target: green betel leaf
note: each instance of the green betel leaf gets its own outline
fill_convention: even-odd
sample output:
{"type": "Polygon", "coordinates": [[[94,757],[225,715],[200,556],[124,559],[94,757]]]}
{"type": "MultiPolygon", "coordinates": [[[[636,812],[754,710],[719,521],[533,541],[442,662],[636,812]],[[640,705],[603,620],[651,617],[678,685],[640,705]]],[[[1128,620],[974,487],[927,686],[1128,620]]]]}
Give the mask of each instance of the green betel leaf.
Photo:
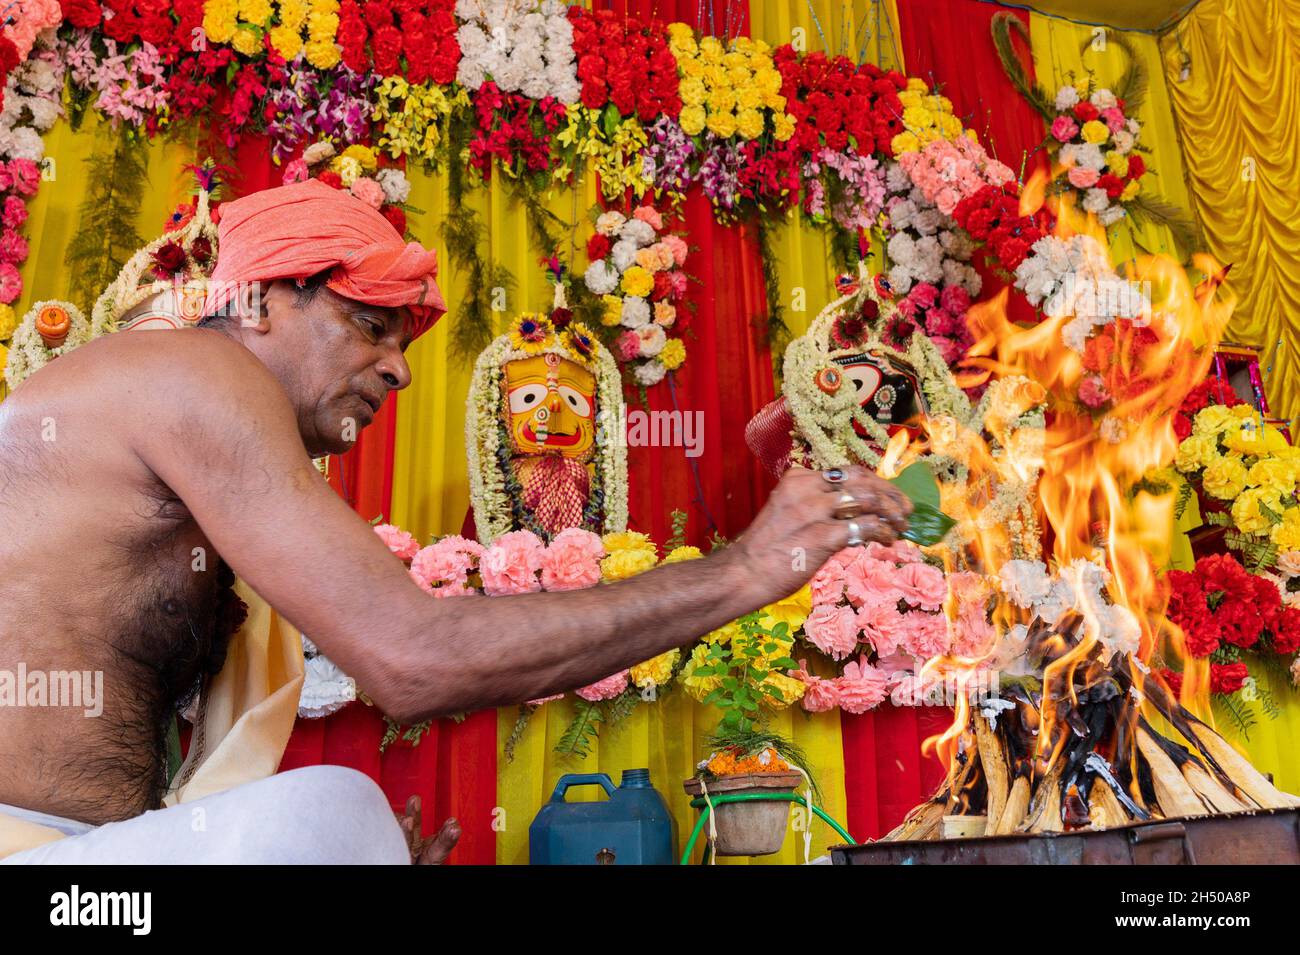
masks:
{"type": "Polygon", "coordinates": [[[908,528],[902,536],[906,539],[921,546],[928,546],[939,542],[955,524],[954,520],[940,510],[940,496],[938,484],[928,466],[921,462],[914,462],[890,481],[907,495],[913,506],[908,528]]]}

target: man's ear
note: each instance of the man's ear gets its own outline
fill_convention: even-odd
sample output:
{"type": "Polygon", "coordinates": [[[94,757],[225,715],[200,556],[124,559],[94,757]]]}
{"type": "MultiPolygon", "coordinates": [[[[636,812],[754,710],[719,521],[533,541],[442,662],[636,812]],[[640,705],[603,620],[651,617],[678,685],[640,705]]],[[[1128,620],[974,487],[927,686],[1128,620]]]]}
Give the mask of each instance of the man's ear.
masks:
{"type": "Polygon", "coordinates": [[[234,301],[241,327],[263,334],[270,331],[271,326],[265,293],[261,283],[257,282],[241,283],[234,301]]]}

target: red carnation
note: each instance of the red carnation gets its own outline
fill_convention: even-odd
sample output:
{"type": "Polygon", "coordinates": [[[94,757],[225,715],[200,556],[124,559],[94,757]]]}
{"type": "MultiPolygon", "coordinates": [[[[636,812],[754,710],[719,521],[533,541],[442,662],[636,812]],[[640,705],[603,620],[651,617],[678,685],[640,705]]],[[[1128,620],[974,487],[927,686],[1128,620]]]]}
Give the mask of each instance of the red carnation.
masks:
{"type": "Polygon", "coordinates": [[[316,178],[323,183],[337,189],[343,189],[341,178],[336,172],[330,170],[323,170],[316,178]]]}
{"type": "Polygon", "coordinates": [[[394,228],[400,235],[404,236],[406,232],[407,222],[405,213],[401,207],[396,205],[386,205],[379,210],[383,216],[394,228]]]}
{"type": "Polygon", "coordinates": [[[1175,697],[1181,695],[1183,677],[1181,673],[1170,670],[1166,668],[1159,671],[1161,676],[1175,697]]]}
{"type": "Polygon", "coordinates": [[[1249,674],[1246,664],[1242,662],[1227,664],[1211,664],[1211,692],[1218,694],[1230,694],[1240,690],[1249,674]]]}
{"type": "Polygon", "coordinates": [[[1096,183],[1096,187],[1104,190],[1110,199],[1118,199],[1124,189],[1125,185],[1124,181],[1112,173],[1107,173],[1099,178],[1096,183]]]}
{"type": "Polygon", "coordinates": [[[92,29],[100,25],[102,13],[100,5],[96,0],[61,0],[60,4],[65,18],[75,27],[83,29],[92,29]]]}
{"type": "Polygon", "coordinates": [[[1272,642],[1274,651],[1280,654],[1289,656],[1300,650],[1300,610],[1293,607],[1283,607],[1278,611],[1276,628],[1272,642]]]}
{"type": "Polygon", "coordinates": [[[1073,107],[1073,113],[1078,120],[1083,123],[1097,119],[1100,114],[1099,108],[1087,101],[1082,101],[1073,107]]]}
{"type": "Polygon", "coordinates": [[[1145,173],[1146,169],[1145,163],[1141,156],[1137,154],[1130,154],[1129,159],[1127,178],[1130,180],[1135,180],[1141,177],[1145,173]]]}
{"type": "Polygon", "coordinates": [[[590,262],[594,262],[604,258],[608,255],[611,247],[608,237],[600,233],[596,233],[592,235],[587,244],[587,257],[590,262]]]}

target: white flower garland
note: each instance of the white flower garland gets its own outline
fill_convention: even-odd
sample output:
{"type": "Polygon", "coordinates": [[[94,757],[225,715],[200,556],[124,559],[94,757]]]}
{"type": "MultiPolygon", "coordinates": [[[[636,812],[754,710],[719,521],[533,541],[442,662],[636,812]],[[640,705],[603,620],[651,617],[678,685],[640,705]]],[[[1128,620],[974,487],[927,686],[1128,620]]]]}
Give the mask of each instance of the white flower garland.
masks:
{"type": "Polygon", "coordinates": [[[462,53],[457,78],[463,87],[476,91],[490,78],[503,92],[520,93],[536,101],[551,95],[564,104],[577,103],[581,93],[573,47],[572,26],[567,17],[567,6],[557,0],[544,0],[540,5],[534,0],[458,0],[454,13],[462,23],[456,35],[462,53]]]}
{"type": "Polygon", "coordinates": [[[470,495],[479,542],[489,546],[498,536],[517,529],[513,523],[511,502],[506,487],[506,476],[497,463],[500,446],[499,422],[504,409],[501,386],[506,362],[548,353],[558,354],[591,370],[596,380],[597,421],[594,465],[599,471],[604,494],[603,533],[626,531],[628,516],[627,451],[621,424],[625,419],[622,396],[622,380],[612,355],[593,337],[593,354],[589,359],[568,350],[561,335],[553,335],[549,345],[531,354],[515,348],[508,333],[495,339],[476,359],[466,406],[466,441],[470,495]]]}

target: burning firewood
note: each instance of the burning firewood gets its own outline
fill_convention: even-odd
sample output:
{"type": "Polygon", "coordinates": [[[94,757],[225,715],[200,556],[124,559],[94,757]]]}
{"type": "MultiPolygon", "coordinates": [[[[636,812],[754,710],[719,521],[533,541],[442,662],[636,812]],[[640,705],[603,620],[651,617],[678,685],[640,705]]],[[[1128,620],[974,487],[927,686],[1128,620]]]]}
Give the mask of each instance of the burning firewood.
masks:
{"type": "Polygon", "coordinates": [[[1010,790],[1005,807],[1001,816],[993,830],[992,834],[1006,834],[1014,832],[1026,813],[1030,802],[1031,794],[1031,783],[1027,775],[1018,775],[1010,790]]]}
{"type": "Polygon", "coordinates": [[[1138,731],[1137,742],[1140,751],[1151,767],[1158,803],[1163,814],[1170,817],[1206,815],[1209,811],[1185,779],[1172,759],[1168,755],[1145,726],[1138,731]]]}
{"type": "Polygon", "coordinates": [[[1262,808],[1268,809],[1300,807],[1300,798],[1279,791],[1245,759],[1220,736],[1204,724],[1193,718],[1191,730],[1195,737],[1195,742],[1227,772],[1240,790],[1262,808]]]}
{"type": "Polygon", "coordinates": [[[1106,779],[1096,776],[1088,795],[1090,820],[1094,828],[1101,829],[1113,828],[1127,823],[1131,820],[1106,779]]]}
{"type": "Polygon", "coordinates": [[[995,729],[986,718],[977,714],[974,718],[977,749],[987,789],[986,822],[985,832],[992,835],[1005,807],[1010,787],[1008,766],[1003,748],[995,729]]]}

